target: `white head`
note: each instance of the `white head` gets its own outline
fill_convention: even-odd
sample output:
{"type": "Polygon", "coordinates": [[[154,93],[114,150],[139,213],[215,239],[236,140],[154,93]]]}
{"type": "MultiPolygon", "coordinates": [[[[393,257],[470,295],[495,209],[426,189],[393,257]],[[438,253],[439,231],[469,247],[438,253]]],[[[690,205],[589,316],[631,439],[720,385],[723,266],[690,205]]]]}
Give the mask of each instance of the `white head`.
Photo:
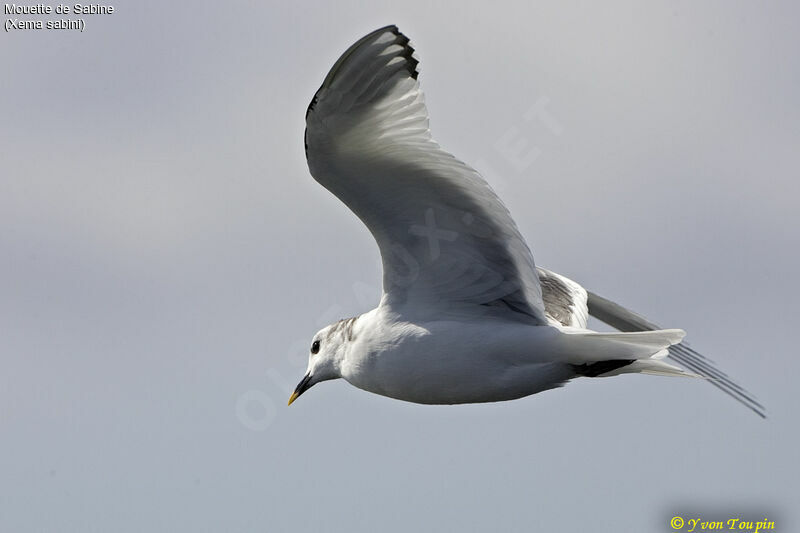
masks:
{"type": "Polygon", "coordinates": [[[342,362],[345,356],[347,345],[354,337],[353,327],[358,317],[341,320],[322,329],[314,336],[311,344],[307,371],[288,401],[288,405],[292,404],[300,395],[317,383],[341,377],[341,370],[342,362]]]}

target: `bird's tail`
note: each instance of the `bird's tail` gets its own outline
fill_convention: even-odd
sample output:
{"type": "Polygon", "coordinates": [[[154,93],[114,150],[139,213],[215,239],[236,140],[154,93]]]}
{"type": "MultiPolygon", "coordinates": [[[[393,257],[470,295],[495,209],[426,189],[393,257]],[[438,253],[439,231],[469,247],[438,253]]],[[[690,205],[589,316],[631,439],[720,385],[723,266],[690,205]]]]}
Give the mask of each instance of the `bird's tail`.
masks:
{"type": "Polygon", "coordinates": [[[680,343],[685,335],[684,330],[672,329],[627,333],[604,333],[585,330],[573,330],[565,329],[562,338],[564,344],[563,348],[568,355],[567,359],[578,375],[592,377],[607,377],[625,373],[642,373],[669,376],[698,377],[698,375],[662,361],[668,354],[668,347],[680,343]]]}
{"type": "MultiPolygon", "coordinates": [[[[762,418],[766,418],[766,409],[755,397],[716,366],[713,361],[705,357],[684,343],[673,345],[669,350],[668,357],[684,365],[688,369],[705,378],[710,383],[746,406],[762,418]]],[[[627,332],[658,330],[658,326],[632,311],[623,307],[592,292],[588,292],[588,310],[591,315],[617,329],[627,332]]]]}

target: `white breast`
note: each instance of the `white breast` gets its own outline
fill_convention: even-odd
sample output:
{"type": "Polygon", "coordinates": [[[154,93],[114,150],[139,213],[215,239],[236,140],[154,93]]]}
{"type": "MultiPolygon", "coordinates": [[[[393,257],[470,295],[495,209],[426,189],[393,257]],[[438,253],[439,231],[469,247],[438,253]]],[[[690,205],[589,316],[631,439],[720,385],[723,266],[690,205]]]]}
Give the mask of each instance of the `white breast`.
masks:
{"type": "Polygon", "coordinates": [[[433,321],[417,324],[400,321],[385,321],[376,313],[372,327],[366,327],[351,347],[342,370],[343,377],[356,387],[385,396],[418,403],[435,404],[475,403],[515,399],[558,386],[574,375],[568,364],[550,360],[547,345],[559,334],[554,328],[493,321],[433,321]],[[543,356],[536,357],[538,348],[543,356]]]}

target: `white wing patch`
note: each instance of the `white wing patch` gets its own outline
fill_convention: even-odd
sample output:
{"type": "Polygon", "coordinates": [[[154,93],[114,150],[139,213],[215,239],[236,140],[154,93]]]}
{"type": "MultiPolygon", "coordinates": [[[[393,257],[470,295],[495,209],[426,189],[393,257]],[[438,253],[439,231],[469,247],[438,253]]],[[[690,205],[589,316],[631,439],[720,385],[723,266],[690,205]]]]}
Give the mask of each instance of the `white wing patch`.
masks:
{"type": "Polygon", "coordinates": [[[407,312],[437,312],[502,313],[507,318],[533,324],[548,324],[533,256],[504,205],[477,172],[439,147],[428,130],[428,114],[417,79],[417,63],[407,39],[393,25],[371,33],[356,43],[337,61],[310,104],[306,119],[306,152],[310,170],[315,179],[345,203],[368,227],[380,247],[384,273],[384,303],[407,312]]]}
{"type": "Polygon", "coordinates": [[[546,315],[551,324],[556,325],[586,329],[588,320],[587,291],[580,285],[572,280],[554,272],[538,267],[537,269],[541,285],[546,315]]]}

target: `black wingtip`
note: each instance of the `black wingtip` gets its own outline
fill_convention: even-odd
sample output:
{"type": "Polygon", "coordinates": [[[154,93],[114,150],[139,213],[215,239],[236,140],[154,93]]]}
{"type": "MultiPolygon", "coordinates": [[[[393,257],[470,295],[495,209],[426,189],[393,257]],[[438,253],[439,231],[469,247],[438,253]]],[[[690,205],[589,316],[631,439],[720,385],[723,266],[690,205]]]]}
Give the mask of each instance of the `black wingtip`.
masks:
{"type": "Polygon", "coordinates": [[[419,73],[417,69],[419,62],[417,58],[413,56],[415,49],[409,44],[410,40],[406,35],[402,33],[396,25],[392,24],[371,32],[365,39],[371,36],[378,35],[386,31],[390,31],[395,35],[396,39],[394,43],[403,47],[404,49],[400,55],[407,60],[407,69],[411,77],[416,80],[418,77],[419,73]]]}
{"type": "MultiPolygon", "coordinates": [[[[335,63],[327,75],[320,88],[315,94],[308,106],[305,115],[306,120],[308,120],[309,115],[315,108],[319,100],[319,93],[321,89],[330,85],[341,67],[356,49],[375,38],[387,32],[391,32],[395,38],[393,42],[388,44],[396,44],[402,47],[402,51],[397,54],[406,60],[405,68],[412,79],[417,80],[419,73],[418,68],[419,60],[413,55],[415,51],[410,44],[409,38],[401,32],[395,24],[390,24],[372,31],[357,41],[346,50],[335,63]]],[[[308,152],[307,134],[305,144],[306,156],[308,152]]]]}
{"type": "MultiPolygon", "coordinates": [[[[404,48],[400,55],[406,59],[406,70],[413,79],[418,79],[419,72],[417,68],[419,63],[418,59],[412,55],[415,50],[410,44],[409,38],[398,29],[397,25],[391,24],[372,31],[357,41],[346,50],[335,63],[324,80],[320,88],[325,87],[332,83],[334,77],[344,63],[352,53],[365,43],[384,33],[391,32],[395,37],[393,44],[397,44],[404,48]]],[[[317,92],[307,108],[306,114],[306,118],[316,105],[319,91],[317,92]]]]}

